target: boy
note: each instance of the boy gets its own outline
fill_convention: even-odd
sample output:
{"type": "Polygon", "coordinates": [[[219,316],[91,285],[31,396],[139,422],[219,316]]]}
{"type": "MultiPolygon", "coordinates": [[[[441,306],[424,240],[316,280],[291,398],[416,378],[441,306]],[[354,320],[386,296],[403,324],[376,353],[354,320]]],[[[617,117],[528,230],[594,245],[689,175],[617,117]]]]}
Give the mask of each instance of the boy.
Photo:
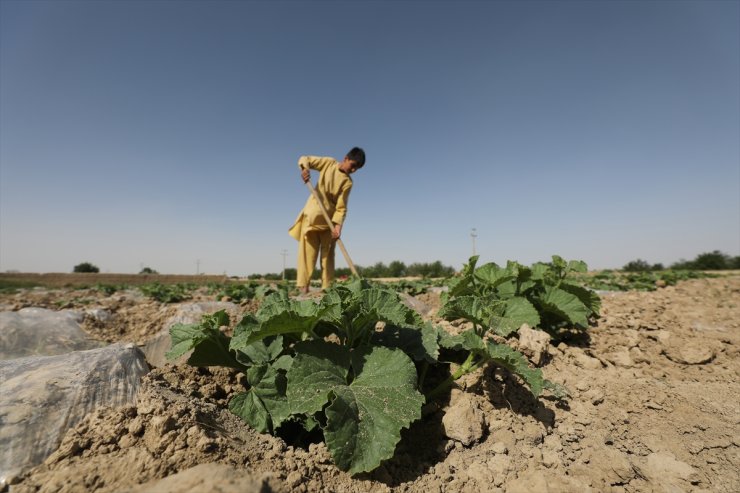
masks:
{"type": "Polygon", "coordinates": [[[340,237],[343,223],[346,215],[348,198],[353,184],[350,175],[365,165],[365,152],[360,148],[354,147],[347,154],[341,163],[330,157],[301,156],[298,161],[298,165],[301,170],[301,176],[304,182],[310,181],[310,168],[319,171],[319,178],[316,189],[332,221],[332,225],[328,225],[313,194],[310,195],[304,207],[298,216],[295,223],[289,230],[289,234],[299,241],[297,275],[297,287],[304,293],[308,293],[310,281],[319,253],[321,257],[322,281],[322,289],[328,289],[334,277],[334,255],[336,239],[340,237]]]}

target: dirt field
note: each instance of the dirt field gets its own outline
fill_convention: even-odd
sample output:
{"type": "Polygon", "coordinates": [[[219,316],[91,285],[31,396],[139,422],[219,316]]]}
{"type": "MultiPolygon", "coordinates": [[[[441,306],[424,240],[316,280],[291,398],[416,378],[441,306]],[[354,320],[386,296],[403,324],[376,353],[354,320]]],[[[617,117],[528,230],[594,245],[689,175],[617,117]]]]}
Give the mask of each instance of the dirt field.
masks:
{"type": "Polygon", "coordinates": [[[149,283],[171,284],[184,283],[205,284],[211,282],[220,283],[229,281],[229,277],[222,275],[173,275],[151,274],[121,274],[87,273],[0,273],[0,285],[27,287],[39,286],[56,288],[63,287],[89,287],[97,285],[125,285],[136,286],[149,283]]]}
{"type": "MultiPolygon", "coordinates": [[[[232,371],[169,366],[152,371],[145,380],[137,405],[122,409],[100,409],[71,430],[56,453],[10,488],[10,492],[143,491],[256,491],[265,486],[273,491],[422,492],[584,492],[740,492],[740,275],[728,277],[687,281],[653,292],[603,294],[602,317],[584,340],[550,346],[542,367],[546,377],[569,388],[571,396],[564,404],[545,398],[535,401],[506,370],[488,366],[467,377],[445,402],[425,408],[425,417],[406,431],[394,457],[371,474],[351,477],[335,468],[323,443],[291,444],[280,438],[257,434],[225,409],[230,395],[240,389],[243,376],[232,371]],[[446,438],[445,431],[454,415],[460,424],[481,425],[470,444],[446,438]],[[138,485],[170,476],[164,483],[138,485]],[[182,475],[172,476],[195,466],[200,467],[182,475]]],[[[106,297],[95,290],[24,290],[16,294],[0,294],[0,308],[8,310],[25,306],[105,308],[115,314],[108,324],[90,323],[84,327],[97,339],[141,342],[159,330],[169,308],[135,295],[106,297]]],[[[438,296],[426,293],[418,299],[433,309],[439,306],[438,296]]]]}

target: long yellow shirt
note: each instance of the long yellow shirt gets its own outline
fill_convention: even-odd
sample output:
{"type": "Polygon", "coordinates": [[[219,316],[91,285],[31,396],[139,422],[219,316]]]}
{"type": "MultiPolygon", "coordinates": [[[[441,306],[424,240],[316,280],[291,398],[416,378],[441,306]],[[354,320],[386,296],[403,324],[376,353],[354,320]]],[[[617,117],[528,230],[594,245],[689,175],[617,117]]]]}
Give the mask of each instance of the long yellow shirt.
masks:
{"type": "MultiPolygon", "coordinates": [[[[298,162],[299,169],[311,169],[319,171],[319,178],[316,188],[328,213],[334,224],[343,224],[346,215],[348,198],[353,184],[350,176],[339,170],[339,163],[334,159],[329,157],[301,156],[298,162]]],[[[306,232],[310,231],[329,230],[330,226],[326,223],[318,203],[311,193],[302,211],[299,214],[294,224],[289,230],[289,234],[294,238],[299,241],[306,232]]]]}

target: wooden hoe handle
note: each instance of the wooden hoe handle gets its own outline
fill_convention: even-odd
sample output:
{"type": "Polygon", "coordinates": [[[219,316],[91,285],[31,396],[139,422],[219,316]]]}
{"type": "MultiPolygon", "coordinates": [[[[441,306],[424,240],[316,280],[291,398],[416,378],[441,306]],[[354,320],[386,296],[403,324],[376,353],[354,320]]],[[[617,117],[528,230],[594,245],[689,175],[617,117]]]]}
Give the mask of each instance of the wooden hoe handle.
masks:
{"type": "MultiPolygon", "coordinates": [[[[326,221],[330,228],[333,223],[327,212],[326,208],[324,206],[318,193],[313,185],[310,180],[305,182],[307,186],[311,192],[318,203],[322,213],[326,221]]],[[[355,276],[360,277],[341,239],[337,238],[337,242],[344,257],[351,271],[355,276]]]]}

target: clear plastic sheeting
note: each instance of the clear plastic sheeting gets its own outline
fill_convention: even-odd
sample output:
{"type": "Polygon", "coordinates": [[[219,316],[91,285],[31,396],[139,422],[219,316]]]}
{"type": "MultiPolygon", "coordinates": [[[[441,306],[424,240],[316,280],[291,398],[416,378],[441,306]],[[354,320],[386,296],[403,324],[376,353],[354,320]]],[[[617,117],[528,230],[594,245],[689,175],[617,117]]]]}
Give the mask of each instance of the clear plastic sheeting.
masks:
{"type": "Polygon", "coordinates": [[[149,370],[142,352],[134,344],[114,344],[106,347],[54,356],[17,358],[0,362],[0,485],[6,482],[7,478],[40,463],[56,449],[67,430],[77,424],[87,413],[100,406],[118,406],[134,403],[141,379],[149,370]]]}
{"type": "Polygon", "coordinates": [[[74,311],[54,311],[42,308],[24,308],[16,312],[0,312],[0,360],[32,356],[48,356],[101,347],[103,343],[89,339],[79,325],[85,315],[74,311]]]}

